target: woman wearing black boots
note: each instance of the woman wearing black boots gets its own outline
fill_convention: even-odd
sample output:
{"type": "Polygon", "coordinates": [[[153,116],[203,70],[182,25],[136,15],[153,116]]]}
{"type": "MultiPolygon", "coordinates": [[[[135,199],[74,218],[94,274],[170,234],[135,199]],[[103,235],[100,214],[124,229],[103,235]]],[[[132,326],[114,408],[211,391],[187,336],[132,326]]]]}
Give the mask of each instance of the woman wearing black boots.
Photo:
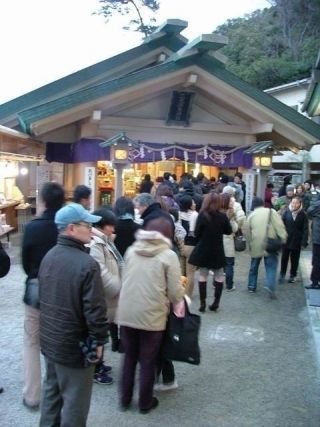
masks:
{"type": "Polygon", "coordinates": [[[216,311],[219,306],[223,287],[224,275],[225,257],[223,245],[223,234],[228,235],[232,233],[232,229],[229,221],[226,215],[220,211],[221,205],[221,195],[214,193],[210,193],[205,196],[197,221],[195,232],[197,243],[189,259],[189,263],[198,267],[200,271],[199,280],[199,284],[200,306],[199,311],[204,312],[206,308],[207,286],[207,279],[210,269],[214,274],[214,302],[208,307],[212,311],[216,311]]]}

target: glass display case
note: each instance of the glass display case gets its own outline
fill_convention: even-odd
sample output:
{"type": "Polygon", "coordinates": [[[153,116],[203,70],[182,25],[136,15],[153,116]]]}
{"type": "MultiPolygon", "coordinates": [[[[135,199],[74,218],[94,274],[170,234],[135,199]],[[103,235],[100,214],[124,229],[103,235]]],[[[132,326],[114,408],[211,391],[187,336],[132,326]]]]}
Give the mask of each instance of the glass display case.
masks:
{"type": "Polygon", "coordinates": [[[99,195],[99,205],[111,205],[114,200],[114,173],[110,162],[101,161],[97,163],[97,184],[99,195]]]}

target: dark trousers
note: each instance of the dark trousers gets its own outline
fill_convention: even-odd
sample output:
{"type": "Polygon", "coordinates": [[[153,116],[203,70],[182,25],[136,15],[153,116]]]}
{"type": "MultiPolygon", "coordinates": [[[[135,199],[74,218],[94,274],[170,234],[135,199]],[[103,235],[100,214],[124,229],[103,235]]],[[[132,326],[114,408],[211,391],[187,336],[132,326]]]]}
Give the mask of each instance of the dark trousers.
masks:
{"type": "Polygon", "coordinates": [[[311,276],[310,278],[313,283],[319,283],[320,281],[320,244],[315,244],[314,242],[312,250],[312,267],[311,276]]]}
{"type": "Polygon", "coordinates": [[[281,265],[281,269],[280,273],[283,277],[284,276],[286,275],[289,259],[290,258],[291,265],[290,272],[290,277],[296,277],[299,263],[301,249],[290,249],[285,246],[282,249],[281,265]]]}
{"type": "Polygon", "coordinates": [[[43,385],[41,407],[40,427],[85,427],[90,405],[94,369],[93,365],[87,368],[72,368],[55,363],[45,357],[46,367],[46,374],[43,385]]]}
{"type": "Polygon", "coordinates": [[[235,258],[233,257],[225,257],[226,263],[226,264],[224,268],[226,280],[226,288],[228,289],[232,289],[233,285],[234,267],[235,258]]]}
{"type": "Polygon", "coordinates": [[[126,406],[131,402],[133,393],[135,372],[138,361],[140,365],[139,402],[139,409],[148,409],[152,406],[153,389],[155,377],[156,364],[164,331],[147,331],[121,326],[121,339],[123,340],[124,354],[124,358],[122,374],[121,395],[121,403],[126,406]]]}
{"type": "Polygon", "coordinates": [[[174,382],[175,380],[175,373],[174,366],[172,362],[172,361],[165,359],[161,358],[158,360],[156,374],[158,378],[162,375],[162,380],[163,384],[170,384],[174,382]]]}

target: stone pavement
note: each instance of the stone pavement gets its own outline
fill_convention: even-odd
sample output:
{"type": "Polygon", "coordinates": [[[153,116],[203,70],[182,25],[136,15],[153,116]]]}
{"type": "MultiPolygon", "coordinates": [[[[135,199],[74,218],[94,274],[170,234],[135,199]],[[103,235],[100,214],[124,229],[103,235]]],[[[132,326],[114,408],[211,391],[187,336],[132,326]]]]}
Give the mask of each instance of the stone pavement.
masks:
{"type": "MultiPolygon", "coordinates": [[[[118,386],[121,358],[119,354],[111,353],[108,344],[106,354],[113,367],[114,384],[110,386],[94,385],[91,407],[88,422],[88,427],[113,426],[147,426],[254,427],[320,427],[320,409],[319,400],[320,390],[317,351],[319,344],[320,317],[317,308],[310,309],[306,303],[306,294],[301,281],[295,283],[278,286],[278,300],[270,300],[263,289],[263,268],[260,268],[260,279],[257,294],[249,294],[246,289],[249,255],[241,252],[237,257],[235,273],[236,292],[223,293],[221,308],[217,313],[207,312],[202,316],[201,344],[202,360],[200,367],[175,363],[179,388],[175,391],[159,394],[160,406],[149,415],[140,415],[136,406],[124,414],[118,411],[118,386]],[[312,332],[318,327],[317,333],[312,332]]],[[[9,250],[14,264],[8,276],[0,281],[0,384],[6,389],[0,397],[0,427],[33,427],[38,425],[39,414],[26,409],[21,403],[22,377],[22,367],[23,305],[21,301],[24,276],[19,261],[19,248],[15,245],[9,250]]],[[[302,278],[308,283],[310,252],[305,251],[302,258],[302,278]]],[[[197,312],[199,300],[196,292],[192,309],[197,312]]],[[[209,293],[211,301],[213,291],[210,285],[209,293]]]]}

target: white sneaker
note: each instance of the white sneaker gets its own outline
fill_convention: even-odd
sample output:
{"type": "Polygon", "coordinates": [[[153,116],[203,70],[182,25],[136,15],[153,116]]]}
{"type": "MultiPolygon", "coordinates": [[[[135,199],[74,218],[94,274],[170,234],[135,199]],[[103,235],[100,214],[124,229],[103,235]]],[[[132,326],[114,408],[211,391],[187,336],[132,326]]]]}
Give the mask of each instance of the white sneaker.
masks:
{"type": "Polygon", "coordinates": [[[231,292],[236,290],[236,288],[234,285],[232,288],[228,289],[226,289],[226,292],[231,292]]]}
{"type": "Polygon", "coordinates": [[[178,384],[176,380],[172,383],[168,384],[156,383],[153,388],[154,391],[158,391],[159,392],[173,390],[177,388],[178,388],[178,384]]]}

